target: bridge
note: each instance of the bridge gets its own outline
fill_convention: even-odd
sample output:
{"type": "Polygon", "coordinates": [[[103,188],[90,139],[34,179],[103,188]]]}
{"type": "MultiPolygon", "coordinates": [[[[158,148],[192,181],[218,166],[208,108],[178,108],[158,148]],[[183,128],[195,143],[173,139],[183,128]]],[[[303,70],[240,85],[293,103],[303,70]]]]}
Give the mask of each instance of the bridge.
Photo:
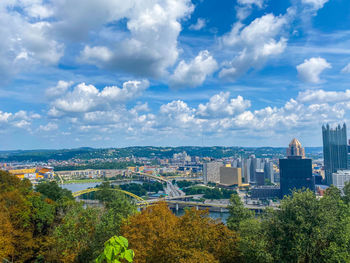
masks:
{"type": "MultiPolygon", "coordinates": [[[[137,204],[139,206],[146,206],[150,203],[148,202],[142,198],[130,192],[119,189],[110,189],[116,191],[117,191],[134,198],[138,201],[137,204]]],[[[89,188],[87,189],[82,190],[72,193],[73,197],[77,197],[82,195],[85,194],[98,191],[102,190],[99,188],[89,188]]]]}
{"type": "Polygon", "coordinates": [[[164,178],[165,177],[159,176],[158,176],[151,174],[140,172],[130,171],[129,169],[129,172],[142,176],[149,177],[151,179],[152,179],[162,182],[169,183],[169,181],[164,178]]]}

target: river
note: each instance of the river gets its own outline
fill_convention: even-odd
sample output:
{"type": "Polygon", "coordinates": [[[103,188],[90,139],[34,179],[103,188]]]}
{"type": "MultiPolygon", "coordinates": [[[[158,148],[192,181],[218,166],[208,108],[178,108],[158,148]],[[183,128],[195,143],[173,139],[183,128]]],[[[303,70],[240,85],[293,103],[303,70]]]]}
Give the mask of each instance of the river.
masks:
{"type": "MultiPolygon", "coordinates": [[[[95,187],[97,185],[101,184],[100,182],[96,182],[94,183],[78,183],[66,184],[60,186],[73,192],[95,187]]],[[[213,212],[209,212],[209,216],[214,219],[222,219],[220,220],[224,223],[226,223],[227,219],[229,215],[228,213],[213,212]]],[[[180,216],[184,214],[184,210],[180,210],[176,212],[175,210],[172,211],[178,216],[180,216]]],[[[143,182],[137,181],[129,181],[132,183],[141,183],[143,182]]]]}

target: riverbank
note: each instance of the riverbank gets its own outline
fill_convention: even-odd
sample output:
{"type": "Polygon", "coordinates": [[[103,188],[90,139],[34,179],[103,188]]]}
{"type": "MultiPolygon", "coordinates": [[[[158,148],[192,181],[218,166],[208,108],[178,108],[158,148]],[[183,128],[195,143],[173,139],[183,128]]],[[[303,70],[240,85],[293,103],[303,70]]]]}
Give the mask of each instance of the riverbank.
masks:
{"type": "Polygon", "coordinates": [[[78,184],[83,183],[81,184],[88,183],[100,183],[104,181],[104,179],[80,179],[78,180],[73,180],[63,181],[63,184],[78,184]]]}

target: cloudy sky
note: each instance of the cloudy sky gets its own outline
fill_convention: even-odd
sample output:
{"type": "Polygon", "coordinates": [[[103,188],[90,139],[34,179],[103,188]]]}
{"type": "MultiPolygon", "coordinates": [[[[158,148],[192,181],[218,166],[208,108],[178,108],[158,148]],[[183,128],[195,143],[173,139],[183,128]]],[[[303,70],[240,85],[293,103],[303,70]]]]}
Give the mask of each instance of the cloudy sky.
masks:
{"type": "Polygon", "coordinates": [[[293,137],[298,137],[304,146],[322,146],[321,125],[328,122],[332,124],[345,121],[350,125],[350,0],[109,0],[0,0],[0,149],[72,148],[81,146],[102,147],[120,147],[137,145],[174,146],[182,145],[271,146],[286,146],[293,137]]]}

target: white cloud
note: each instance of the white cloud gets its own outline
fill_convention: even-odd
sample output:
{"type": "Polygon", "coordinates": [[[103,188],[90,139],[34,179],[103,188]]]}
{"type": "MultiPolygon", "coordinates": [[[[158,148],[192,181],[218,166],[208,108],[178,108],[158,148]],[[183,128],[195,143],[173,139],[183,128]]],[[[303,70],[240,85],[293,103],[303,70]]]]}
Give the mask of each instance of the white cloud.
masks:
{"type": "Polygon", "coordinates": [[[219,73],[219,77],[227,80],[231,80],[234,81],[239,74],[238,73],[236,68],[235,67],[231,67],[230,68],[230,64],[228,64],[229,67],[226,67],[222,69],[219,73]]]}
{"type": "Polygon", "coordinates": [[[319,75],[326,69],[332,68],[331,67],[331,66],[324,58],[318,57],[319,58],[314,57],[309,59],[305,59],[303,63],[297,66],[297,68],[298,74],[300,79],[306,82],[313,83],[320,83],[321,81],[319,75]]]}
{"type": "Polygon", "coordinates": [[[208,118],[231,116],[236,115],[242,112],[246,109],[251,105],[249,100],[244,100],[242,96],[235,98],[230,99],[230,92],[221,92],[211,97],[208,103],[204,104],[199,104],[197,112],[197,115],[201,117],[208,118]]]}
{"type": "Polygon", "coordinates": [[[287,39],[281,35],[287,24],[293,12],[292,8],[288,10],[287,14],[283,16],[275,16],[272,14],[268,14],[256,19],[246,26],[240,22],[234,24],[231,31],[221,38],[223,46],[229,48],[237,53],[231,61],[224,61],[222,70],[219,74],[220,77],[230,80],[233,80],[247,71],[251,68],[260,68],[269,58],[282,54],[287,45],[287,39]]]}
{"type": "Polygon", "coordinates": [[[145,81],[128,81],[123,83],[123,87],[121,88],[114,86],[108,86],[99,91],[95,86],[82,83],[74,87],[72,91],[67,91],[51,103],[51,108],[49,112],[49,116],[58,117],[64,115],[64,113],[82,113],[109,109],[119,104],[120,105],[141,95],[142,93],[149,85],[148,81],[144,80],[145,81]]]}
{"type": "Polygon", "coordinates": [[[85,46],[84,50],[82,51],[80,60],[83,61],[88,61],[94,63],[98,65],[103,65],[103,63],[108,62],[113,57],[113,53],[106,47],[101,46],[97,46],[93,47],[85,46]]]}
{"type": "Polygon", "coordinates": [[[179,53],[177,45],[177,39],[181,29],[180,21],[192,13],[194,8],[190,0],[149,0],[145,1],[129,1],[132,8],[126,9],[125,13],[120,12],[119,16],[127,18],[127,28],[130,33],[121,40],[108,45],[92,47],[87,45],[81,53],[81,59],[82,61],[113,70],[120,70],[138,75],[157,77],[164,76],[167,72],[167,68],[173,65],[177,60],[179,53]]]}
{"type": "Polygon", "coordinates": [[[312,7],[312,8],[316,10],[319,9],[323,8],[324,4],[328,2],[330,0],[302,0],[301,2],[306,5],[308,5],[312,7]]]}
{"type": "Polygon", "coordinates": [[[242,5],[255,5],[259,7],[260,8],[262,7],[265,1],[266,0],[238,0],[237,2],[242,5]]]}
{"type": "Polygon", "coordinates": [[[11,113],[0,111],[0,123],[7,123],[10,119],[10,118],[13,114],[11,113]]]}
{"type": "Polygon", "coordinates": [[[31,70],[33,65],[41,64],[48,65],[56,65],[64,55],[64,50],[66,46],[70,47],[72,42],[79,42],[83,47],[81,51],[80,62],[91,64],[114,71],[122,71],[138,75],[157,77],[166,75],[168,69],[177,61],[180,50],[178,46],[178,37],[181,30],[181,21],[189,16],[194,9],[194,5],[188,0],[146,0],[142,1],[134,0],[125,1],[119,0],[103,0],[99,1],[69,0],[50,1],[40,0],[5,0],[0,2],[0,36],[2,40],[0,44],[0,73],[2,78],[14,75],[26,69],[31,70]],[[111,28],[110,24],[116,24],[121,21],[126,23],[126,28],[111,28]]]}
{"type": "Polygon", "coordinates": [[[40,114],[34,113],[30,113],[26,111],[22,110],[19,111],[15,113],[7,112],[0,111],[0,127],[4,130],[8,130],[13,127],[15,128],[24,129],[28,130],[31,125],[33,120],[41,118],[40,114]]]}
{"type": "Polygon", "coordinates": [[[301,91],[298,95],[298,100],[302,102],[311,103],[309,102],[318,103],[328,103],[333,102],[331,103],[340,102],[350,102],[350,90],[340,91],[325,91],[321,89],[317,90],[309,90],[302,92],[301,91]]]}
{"type": "Polygon", "coordinates": [[[178,129],[192,129],[196,126],[200,124],[200,120],[195,118],[195,109],[190,108],[184,101],[179,100],[173,101],[160,107],[159,124],[161,128],[168,130],[173,128],[178,129]]]}
{"type": "Polygon", "coordinates": [[[348,63],[341,71],[341,73],[348,74],[350,73],[350,63],[348,63]]]}
{"type": "Polygon", "coordinates": [[[265,1],[266,0],[238,0],[237,2],[237,6],[235,7],[236,11],[236,17],[237,17],[239,21],[241,21],[248,17],[251,13],[254,6],[256,6],[259,8],[263,8],[265,1]]]}
{"type": "MultiPolygon", "coordinates": [[[[208,101],[191,106],[184,100],[174,100],[160,106],[158,110],[149,108],[147,103],[137,103],[128,109],[125,102],[113,104],[112,100],[106,100],[107,107],[100,105],[98,96],[115,98],[112,92],[104,89],[100,91],[93,86],[79,84],[71,91],[67,91],[63,98],[71,92],[76,95],[77,89],[88,97],[85,101],[93,100],[98,102],[90,104],[85,108],[79,108],[80,112],[67,112],[59,111],[64,118],[56,121],[68,120],[72,130],[77,130],[81,134],[100,136],[107,136],[118,133],[122,136],[132,136],[132,138],[144,138],[163,141],[165,144],[164,138],[197,138],[203,134],[210,135],[210,138],[226,137],[245,138],[255,138],[295,136],[295,134],[307,133],[314,134],[316,128],[327,122],[333,123],[350,119],[350,91],[341,92],[320,90],[308,90],[299,92],[298,96],[287,101],[280,107],[265,106],[260,108],[241,96],[232,96],[227,92],[221,92],[211,97],[208,101]],[[101,94],[105,91],[105,95],[101,94]]],[[[25,112],[13,113],[0,113],[0,120],[8,126],[10,122],[13,127],[27,127],[31,120],[26,117],[34,115],[25,112]],[[17,120],[13,119],[16,114],[17,120]]],[[[55,125],[40,125],[37,131],[54,130],[55,125]]],[[[73,106],[78,99],[74,99],[73,106]]]]}
{"type": "MultiPolygon", "coordinates": [[[[101,0],[97,1],[75,0],[60,0],[58,1],[52,1],[52,5],[51,7],[54,13],[55,23],[53,23],[54,29],[62,38],[72,41],[80,41],[84,40],[88,37],[90,32],[98,32],[105,25],[114,21],[117,21],[125,17],[132,12],[132,8],[134,8],[136,1],[132,0],[127,1],[117,0],[101,0]]],[[[151,0],[146,2],[151,3],[151,0]]]]}
{"type": "Polygon", "coordinates": [[[207,103],[199,104],[198,108],[192,108],[184,101],[175,101],[161,106],[159,114],[156,118],[158,122],[156,127],[159,131],[174,135],[178,134],[192,136],[200,134],[203,132],[217,136],[221,134],[227,135],[236,131],[245,131],[237,133],[240,138],[250,136],[280,135],[291,134],[302,131],[307,132],[314,132],[315,127],[321,127],[322,123],[328,122],[333,123],[339,121],[344,121],[344,118],[350,117],[350,101],[349,97],[350,91],[345,93],[347,97],[341,101],[335,97],[340,97],[345,94],[341,92],[332,92],[325,94],[333,96],[333,99],[326,98],[319,91],[309,90],[304,92],[300,92],[296,99],[290,99],[281,108],[268,106],[260,109],[253,110],[249,110],[251,103],[240,96],[236,98],[230,98],[229,93],[220,93],[211,97],[207,103]]]}
{"type": "Polygon", "coordinates": [[[49,97],[54,97],[59,96],[65,93],[73,84],[73,82],[68,82],[60,80],[55,87],[48,88],[45,92],[46,96],[49,97]]]}
{"type": "Polygon", "coordinates": [[[58,129],[58,125],[56,123],[50,122],[45,125],[40,125],[39,127],[39,131],[45,131],[43,132],[53,131],[58,129]]]}
{"type": "Polygon", "coordinates": [[[206,20],[202,18],[198,18],[196,23],[189,26],[189,29],[192,30],[198,31],[205,27],[206,25],[206,20]]]}
{"type": "Polygon", "coordinates": [[[24,70],[28,70],[32,67],[38,64],[49,65],[56,65],[63,55],[64,46],[53,38],[52,24],[44,19],[51,15],[46,6],[42,1],[10,1],[6,0],[0,2],[0,38],[2,39],[0,43],[0,55],[1,59],[0,66],[0,77],[6,79],[24,70]]]}
{"type": "Polygon", "coordinates": [[[216,60],[210,55],[209,51],[205,50],[204,51],[200,51],[198,55],[191,62],[187,63],[183,60],[179,63],[175,70],[173,75],[170,78],[170,86],[175,88],[194,87],[199,86],[203,84],[207,76],[209,76],[215,72],[218,66],[216,60]]]}
{"type": "Polygon", "coordinates": [[[131,109],[131,112],[135,113],[142,112],[149,112],[150,110],[150,109],[147,102],[145,103],[137,103],[137,105],[131,109]]]}

